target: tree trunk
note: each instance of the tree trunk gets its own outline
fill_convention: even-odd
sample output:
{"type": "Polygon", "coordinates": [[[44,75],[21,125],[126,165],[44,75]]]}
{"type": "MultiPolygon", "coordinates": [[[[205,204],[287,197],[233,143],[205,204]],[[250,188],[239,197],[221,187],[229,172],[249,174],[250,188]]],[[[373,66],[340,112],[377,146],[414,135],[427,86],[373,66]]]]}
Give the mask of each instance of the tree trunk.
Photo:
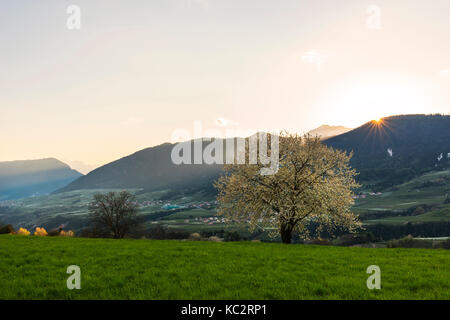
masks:
{"type": "Polygon", "coordinates": [[[283,224],[280,230],[282,242],[286,244],[291,244],[292,240],[292,228],[287,224],[283,224]]]}

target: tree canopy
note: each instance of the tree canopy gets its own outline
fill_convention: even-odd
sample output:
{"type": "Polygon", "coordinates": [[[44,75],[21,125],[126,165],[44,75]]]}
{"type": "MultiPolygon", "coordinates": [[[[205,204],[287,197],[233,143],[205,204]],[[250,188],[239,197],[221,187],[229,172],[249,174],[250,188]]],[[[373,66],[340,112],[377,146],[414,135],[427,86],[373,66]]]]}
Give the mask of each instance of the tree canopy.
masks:
{"type": "Polygon", "coordinates": [[[121,193],[110,192],[106,194],[96,194],[89,206],[89,217],[95,233],[101,235],[110,235],[114,238],[123,238],[132,232],[134,228],[138,227],[142,223],[142,219],[137,214],[138,208],[133,195],[126,191],[119,192],[121,193]]]}
{"type": "MultiPolygon", "coordinates": [[[[280,234],[283,243],[291,243],[293,233],[298,233],[303,239],[311,236],[308,226],[315,224],[317,233],[326,228],[329,233],[337,227],[344,228],[352,232],[361,225],[357,217],[350,210],[353,200],[353,189],[359,187],[355,180],[356,171],[350,167],[349,162],[352,155],[345,152],[328,147],[321,143],[319,137],[303,136],[284,132],[279,135],[279,171],[273,175],[260,175],[260,169],[264,167],[262,163],[252,164],[230,164],[224,166],[224,173],[215,184],[218,191],[219,213],[237,221],[249,222],[251,229],[262,228],[266,230],[271,230],[272,235],[280,234]]],[[[245,149],[248,155],[248,141],[245,149]]],[[[272,152],[268,147],[268,153],[272,152]]]]}

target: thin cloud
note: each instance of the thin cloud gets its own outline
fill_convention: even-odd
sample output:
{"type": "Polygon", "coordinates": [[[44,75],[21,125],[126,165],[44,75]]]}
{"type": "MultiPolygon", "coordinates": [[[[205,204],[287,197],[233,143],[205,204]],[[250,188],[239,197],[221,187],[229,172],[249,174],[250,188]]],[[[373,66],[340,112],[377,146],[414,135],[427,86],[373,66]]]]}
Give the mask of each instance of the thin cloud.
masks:
{"type": "Polygon", "coordinates": [[[221,118],[217,118],[214,122],[217,126],[224,127],[235,126],[239,125],[239,123],[232,120],[227,119],[223,118],[219,117],[221,118]]]}

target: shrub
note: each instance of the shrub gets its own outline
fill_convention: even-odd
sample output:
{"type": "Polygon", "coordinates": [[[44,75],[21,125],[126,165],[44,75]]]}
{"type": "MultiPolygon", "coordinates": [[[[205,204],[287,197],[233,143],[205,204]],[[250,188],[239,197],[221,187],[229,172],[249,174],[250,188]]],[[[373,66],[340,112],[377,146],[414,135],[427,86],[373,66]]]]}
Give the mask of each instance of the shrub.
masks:
{"type": "Polygon", "coordinates": [[[318,238],[314,239],[311,240],[306,242],[307,244],[320,245],[330,245],[330,244],[329,240],[320,238],[319,236],[318,238]]]}
{"type": "Polygon", "coordinates": [[[450,237],[448,238],[444,241],[442,243],[442,248],[446,249],[450,249],[450,237]]]}
{"type": "Polygon", "coordinates": [[[48,235],[47,231],[43,228],[37,227],[34,233],[35,236],[46,236],[48,235]]]}
{"type": "Polygon", "coordinates": [[[450,249],[450,237],[443,241],[437,241],[433,243],[433,248],[438,249],[450,249]]]}
{"type": "Polygon", "coordinates": [[[196,241],[201,240],[201,235],[198,233],[192,233],[191,235],[190,233],[189,240],[192,240],[196,241]]]}
{"type": "Polygon", "coordinates": [[[156,226],[151,228],[148,233],[147,236],[148,238],[153,239],[163,240],[164,239],[177,239],[177,240],[189,238],[190,234],[188,232],[180,230],[174,230],[173,228],[169,228],[165,226],[159,225],[156,226]]]}
{"type": "Polygon", "coordinates": [[[370,233],[349,234],[343,235],[337,238],[334,242],[336,245],[345,246],[350,246],[358,244],[366,244],[371,242],[375,240],[374,239],[373,235],[369,232],[370,233]]]}
{"type": "Polygon", "coordinates": [[[9,225],[1,226],[0,229],[0,234],[10,234],[14,233],[15,230],[14,229],[11,224],[7,224],[9,225]]]}
{"type": "Polygon", "coordinates": [[[420,215],[425,213],[425,209],[422,207],[420,206],[418,207],[414,210],[412,215],[420,215]]]}
{"type": "Polygon", "coordinates": [[[222,238],[223,238],[225,231],[222,229],[218,229],[216,230],[204,230],[200,232],[200,234],[202,237],[203,238],[208,238],[212,236],[216,236],[222,238]]]}
{"type": "Polygon", "coordinates": [[[432,248],[433,246],[433,242],[429,240],[427,240],[415,239],[412,235],[408,235],[408,236],[398,240],[393,240],[388,242],[387,247],[390,248],[432,248]]]}
{"type": "Polygon", "coordinates": [[[48,236],[59,236],[61,231],[60,229],[53,229],[49,231],[48,232],[48,236]]]}
{"type": "Polygon", "coordinates": [[[61,236],[66,237],[74,237],[75,234],[74,233],[72,230],[67,231],[61,230],[62,231],[58,234],[61,236]]]}
{"type": "Polygon", "coordinates": [[[111,233],[107,230],[103,228],[98,228],[94,226],[95,227],[90,226],[92,227],[87,227],[81,230],[79,234],[80,237],[91,238],[111,238],[113,237],[111,233]]]}
{"type": "Polygon", "coordinates": [[[238,241],[247,240],[247,238],[243,237],[236,231],[228,231],[224,233],[224,241],[238,241]]]}
{"type": "Polygon", "coordinates": [[[30,235],[30,233],[27,229],[23,228],[19,228],[19,230],[17,232],[18,235],[22,235],[26,236],[30,235]]]}

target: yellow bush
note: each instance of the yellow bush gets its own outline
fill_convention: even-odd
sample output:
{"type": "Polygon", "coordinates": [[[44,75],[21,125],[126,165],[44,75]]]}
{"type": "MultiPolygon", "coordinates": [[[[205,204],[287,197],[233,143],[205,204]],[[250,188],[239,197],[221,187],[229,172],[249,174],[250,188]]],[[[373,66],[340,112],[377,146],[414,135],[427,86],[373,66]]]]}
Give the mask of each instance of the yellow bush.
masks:
{"type": "Polygon", "coordinates": [[[34,233],[35,236],[47,236],[47,231],[43,228],[37,227],[34,233]]]}
{"type": "Polygon", "coordinates": [[[26,236],[30,235],[30,233],[27,229],[23,228],[20,228],[17,232],[16,234],[20,235],[24,235],[26,236]]]}
{"type": "Polygon", "coordinates": [[[190,233],[189,239],[192,240],[201,240],[201,235],[198,233],[192,233],[191,235],[190,233]]]}
{"type": "Polygon", "coordinates": [[[67,231],[61,230],[60,234],[59,234],[60,236],[69,237],[74,237],[74,232],[71,230],[67,231]]]}

